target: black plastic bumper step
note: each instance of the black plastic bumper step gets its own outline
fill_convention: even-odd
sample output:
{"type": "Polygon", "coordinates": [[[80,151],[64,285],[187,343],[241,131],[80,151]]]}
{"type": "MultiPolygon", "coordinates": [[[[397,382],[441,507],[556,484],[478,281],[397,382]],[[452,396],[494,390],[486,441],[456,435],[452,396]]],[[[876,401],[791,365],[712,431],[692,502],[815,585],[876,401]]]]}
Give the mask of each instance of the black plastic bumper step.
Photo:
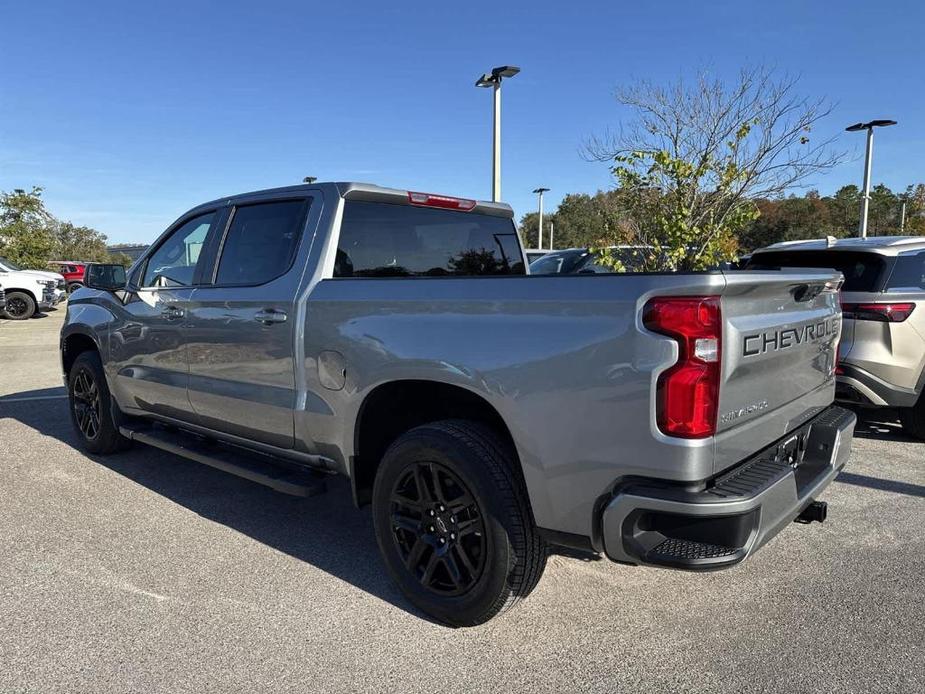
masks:
{"type": "Polygon", "coordinates": [[[650,551],[650,555],[659,555],[685,561],[705,559],[716,559],[733,556],[741,552],[741,548],[730,547],[684,539],[668,538],[650,551]]]}
{"type": "Polygon", "coordinates": [[[169,430],[155,425],[151,426],[123,426],[119,428],[123,436],[252,481],[289,495],[308,497],[326,492],[326,474],[306,469],[294,469],[274,462],[270,457],[211,442],[179,430],[169,430]]]}

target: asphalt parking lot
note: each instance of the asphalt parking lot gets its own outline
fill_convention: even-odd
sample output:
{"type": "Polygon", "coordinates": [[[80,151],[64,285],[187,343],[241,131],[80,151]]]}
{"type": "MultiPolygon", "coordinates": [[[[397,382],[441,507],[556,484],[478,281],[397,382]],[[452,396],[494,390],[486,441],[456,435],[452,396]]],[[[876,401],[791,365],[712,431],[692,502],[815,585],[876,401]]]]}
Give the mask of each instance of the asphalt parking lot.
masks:
{"type": "Polygon", "coordinates": [[[410,607],[386,578],[377,553],[368,510],[354,510],[345,484],[334,483],[326,495],[307,500],[289,498],[207,467],[141,447],[104,459],[90,458],[75,448],[58,368],[57,335],[65,308],[26,322],[0,321],[0,658],[0,692],[234,692],[285,691],[508,692],[512,691],[679,692],[925,692],[925,444],[905,438],[888,415],[861,422],[848,469],[825,493],[830,519],[823,525],[791,525],[743,566],[719,573],[689,574],[554,555],[539,588],[519,609],[478,629],[452,630],[430,622],[410,607]]]}

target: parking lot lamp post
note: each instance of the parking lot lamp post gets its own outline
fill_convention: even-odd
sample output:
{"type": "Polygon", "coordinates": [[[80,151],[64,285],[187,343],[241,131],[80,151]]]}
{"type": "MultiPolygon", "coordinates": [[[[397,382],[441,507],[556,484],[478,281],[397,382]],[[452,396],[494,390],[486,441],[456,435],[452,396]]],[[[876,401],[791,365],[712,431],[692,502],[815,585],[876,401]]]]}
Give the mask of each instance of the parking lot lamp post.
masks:
{"type": "Polygon", "coordinates": [[[538,194],[538,249],[543,249],[543,194],[551,189],[540,187],[533,190],[533,193],[538,194]]]}
{"type": "Polygon", "coordinates": [[[897,121],[886,119],[879,119],[864,123],[857,123],[847,127],[846,131],[853,132],[863,130],[867,130],[867,136],[863,192],[861,204],[861,211],[859,229],[859,237],[866,238],[867,232],[868,213],[870,197],[870,179],[872,163],[873,133],[873,128],[895,125],[897,121]]]}
{"type": "Polygon", "coordinates": [[[492,168],[492,201],[500,203],[501,193],[500,166],[501,106],[501,83],[504,78],[512,77],[519,73],[520,69],[514,66],[500,66],[492,69],[491,73],[484,74],[476,81],[475,86],[486,88],[491,87],[493,91],[493,145],[492,168]]]}

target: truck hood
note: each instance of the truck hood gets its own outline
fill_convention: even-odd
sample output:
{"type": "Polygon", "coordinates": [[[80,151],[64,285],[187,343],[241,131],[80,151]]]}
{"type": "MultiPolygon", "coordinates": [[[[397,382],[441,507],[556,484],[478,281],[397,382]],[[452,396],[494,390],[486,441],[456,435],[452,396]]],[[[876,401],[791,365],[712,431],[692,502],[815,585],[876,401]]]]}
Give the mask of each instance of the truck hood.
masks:
{"type": "Polygon", "coordinates": [[[46,280],[63,281],[64,277],[57,273],[47,271],[29,270],[23,270],[19,271],[12,271],[6,274],[10,276],[26,277],[38,280],[46,280]]]}

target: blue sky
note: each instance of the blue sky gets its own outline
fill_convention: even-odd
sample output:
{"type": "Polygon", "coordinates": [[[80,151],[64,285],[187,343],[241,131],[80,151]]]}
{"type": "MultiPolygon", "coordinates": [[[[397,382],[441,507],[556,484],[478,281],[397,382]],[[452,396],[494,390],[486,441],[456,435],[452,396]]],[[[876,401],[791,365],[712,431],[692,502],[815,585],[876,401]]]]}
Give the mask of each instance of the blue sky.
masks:
{"type": "MultiPolygon", "coordinates": [[[[605,165],[585,162],[578,153],[585,138],[625,119],[613,98],[614,88],[640,78],[666,82],[706,67],[721,76],[734,75],[743,64],[765,63],[801,76],[801,92],[829,97],[838,107],[815,136],[837,134],[847,123],[889,116],[901,123],[877,134],[873,178],[895,189],[923,180],[925,93],[922,87],[924,5],[920,3],[701,2],[435,3],[184,2],[178,3],[4,2],[0,68],[0,190],[43,185],[48,207],[58,217],[98,228],[116,242],[150,241],[181,212],[202,201],[236,192],[299,182],[307,174],[326,180],[358,180],[405,188],[483,198],[490,197],[491,92],[473,87],[476,76],[497,64],[519,64],[523,73],[504,84],[503,195],[519,216],[535,208],[534,187],[549,186],[547,209],[568,192],[591,192],[613,185],[605,165]]],[[[860,180],[863,135],[844,133],[838,144],[852,155],[844,165],[814,183],[823,193],[860,180]]]]}

